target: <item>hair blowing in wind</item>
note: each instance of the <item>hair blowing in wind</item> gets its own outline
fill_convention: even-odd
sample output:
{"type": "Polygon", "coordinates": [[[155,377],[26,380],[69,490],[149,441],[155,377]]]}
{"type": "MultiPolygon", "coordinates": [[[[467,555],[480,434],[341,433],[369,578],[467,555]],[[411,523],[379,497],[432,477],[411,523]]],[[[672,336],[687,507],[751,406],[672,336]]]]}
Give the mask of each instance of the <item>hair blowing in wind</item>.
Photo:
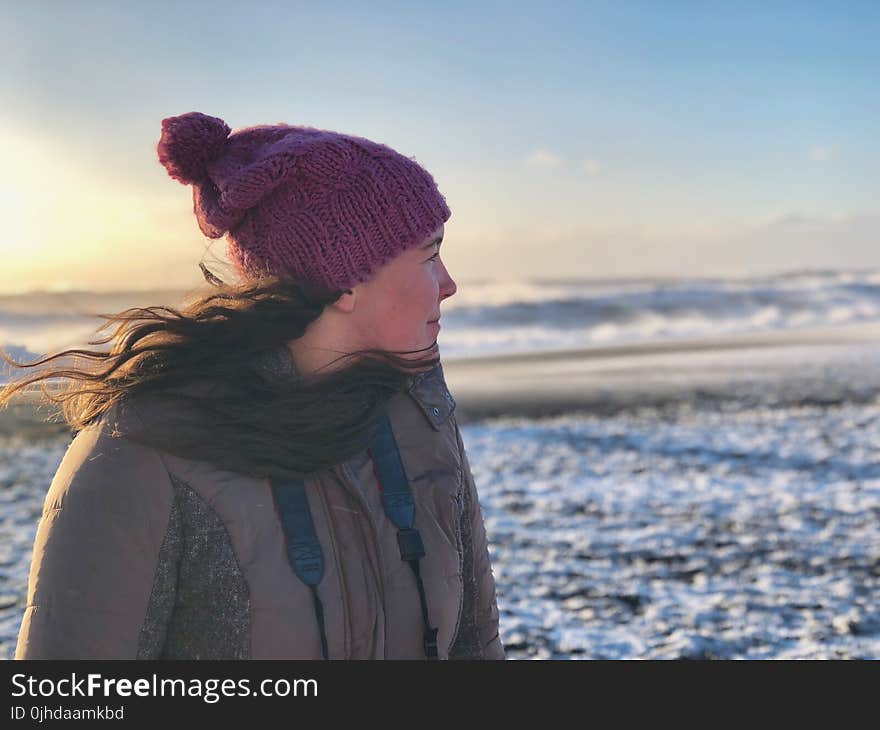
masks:
{"type": "Polygon", "coordinates": [[[249,127],[233,132],[223,120],[194,111],[162,120],[162,134],[157,146],[158,159],[170,177],[193,188],[193,210],[200,229],[209,238],[227,237],[227,254],[239,277],[237,283],[225,283],[201,267],[210,287],[198,290],[178,307],[156,306],[96,315],[107,320],[98,333],[115,324],[112,334],[88,344],[112,346],[109,350],[68,349],[32,363],[17,363],[1,351],[4,361],[18,368],[40,368],[36,373],[12,381],[0,391],[0,406],[7,406],[15,393],[52,378],[70,381],[55,394],[41,387],[44,401],[60,405],[64,421],[76,432],[96,422],[114,405],[166,399],[175,418],[139,433],[137,439],[177,455],[209,461],[229,470],[260,476],[300,477],[339,463],[366,448],[380,420],[385,402],[409,383],[412,374],[437,364],[439,356],[429,358],[431,347],[415,350],[364,349],[339,354],[350,362],[325,374],[297,377],[284,368],[288,342],[298,339],[329,305],[360,282],[368,280],[381,266],[420,242],[452,215],[432,176],[416,160],[372,140],[311,127],[280,124],[249,127]],[[56,364],[71,356],[74,364],[56,364]]]}

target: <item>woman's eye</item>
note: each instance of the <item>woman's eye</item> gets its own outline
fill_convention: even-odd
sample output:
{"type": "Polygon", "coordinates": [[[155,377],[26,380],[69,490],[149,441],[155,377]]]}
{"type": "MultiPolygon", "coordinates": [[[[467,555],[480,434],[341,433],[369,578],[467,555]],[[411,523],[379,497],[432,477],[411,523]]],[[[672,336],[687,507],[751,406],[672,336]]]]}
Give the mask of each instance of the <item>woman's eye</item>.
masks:
{"type": "Polygon", "coordinates": [[[439,251],[427,259],[432,261],[434,260],[439,256],[439,251]]]}

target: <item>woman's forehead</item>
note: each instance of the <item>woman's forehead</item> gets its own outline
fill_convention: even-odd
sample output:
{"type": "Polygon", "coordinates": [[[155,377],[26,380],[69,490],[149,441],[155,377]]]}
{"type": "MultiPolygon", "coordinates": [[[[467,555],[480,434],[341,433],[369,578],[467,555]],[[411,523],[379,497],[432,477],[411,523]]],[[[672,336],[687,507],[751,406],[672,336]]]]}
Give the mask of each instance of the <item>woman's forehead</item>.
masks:
{"type": "Polygon", "coordinates": [[[423,249],[437,243],[443,238],[444,232],[444,228],[442,225],[436,229],[423,240],[421,246],[423,249]]]}

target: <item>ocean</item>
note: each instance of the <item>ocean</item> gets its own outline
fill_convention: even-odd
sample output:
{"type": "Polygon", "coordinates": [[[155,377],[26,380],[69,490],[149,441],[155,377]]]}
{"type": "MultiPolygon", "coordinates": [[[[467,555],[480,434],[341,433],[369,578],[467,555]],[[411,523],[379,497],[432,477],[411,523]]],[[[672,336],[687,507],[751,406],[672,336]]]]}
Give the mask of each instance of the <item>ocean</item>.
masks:
{"type": "MultiPolygon", "coordinates": [[[[747,278],[662,279],[646,278],[602,280],[506,281],[460,283],[457,293],[442,303],[443,327],[441,342],[443,359],[563,350],[588,346],[661,341],[671,338],[697,338],[708,335],[806,329],[880,320],[880,270],[854,271],[808,271],[747,278]]],[[[104,321],[94,315],[114,313],[131,306],[177,305],[186,292],[175,290],[150,290],[137,292],[35,292],[0,296],[0,344],[15,357],[28,357],[70,347],[86,347],[104,321]]]]}

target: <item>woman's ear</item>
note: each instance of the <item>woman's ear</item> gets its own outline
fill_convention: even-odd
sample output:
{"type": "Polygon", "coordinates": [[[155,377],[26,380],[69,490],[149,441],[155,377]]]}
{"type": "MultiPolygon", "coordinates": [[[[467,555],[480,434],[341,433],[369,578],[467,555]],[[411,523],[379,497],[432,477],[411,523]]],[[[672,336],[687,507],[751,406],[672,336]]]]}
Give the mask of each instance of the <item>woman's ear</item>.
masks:
{"type": "Polygon", "coordinates": [[[330,305],[340,310],[339,311],[348,313],[352,312],[355,306],[357,294],[357,286],[353,289],[345,290],[343,294],[334,302],[330,305]]]}

